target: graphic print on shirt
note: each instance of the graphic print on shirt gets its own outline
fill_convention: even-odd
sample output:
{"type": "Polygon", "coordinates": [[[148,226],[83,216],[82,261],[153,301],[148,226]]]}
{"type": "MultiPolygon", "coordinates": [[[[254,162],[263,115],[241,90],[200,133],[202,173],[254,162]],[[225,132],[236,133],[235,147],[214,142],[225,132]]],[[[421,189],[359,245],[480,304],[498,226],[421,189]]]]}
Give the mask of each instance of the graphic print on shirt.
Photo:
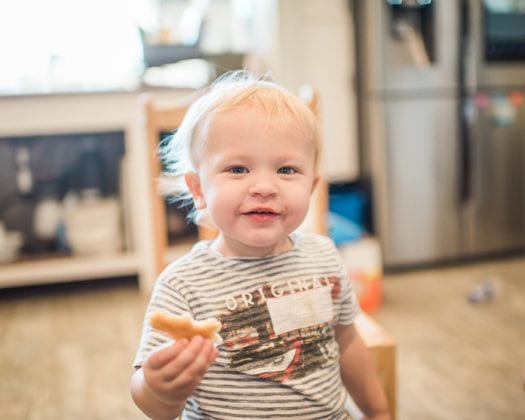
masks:
{"type": "Polygon", "coordinates": [[[333,301],[340,292],[340,281],[338,277],[332,276],[318,279],[302,279],[270,282],[255,290],[246,291],[226,299],[227,314],[221,317],[222,326],[221,335],[224,341],[223,348],[230,360],[231,367],[242,372],[278,382],[302,377],[313,371],[332,363],[337,359],[338,353],[335,343],[333,329],[328,326],[334,320],[333,301]]]}

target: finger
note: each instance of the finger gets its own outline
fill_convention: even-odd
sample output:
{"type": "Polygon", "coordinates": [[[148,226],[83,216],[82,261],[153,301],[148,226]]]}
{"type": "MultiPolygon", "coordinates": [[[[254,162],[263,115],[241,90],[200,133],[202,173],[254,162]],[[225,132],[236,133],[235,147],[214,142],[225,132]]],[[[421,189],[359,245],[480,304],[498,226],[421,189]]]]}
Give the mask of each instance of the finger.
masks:
{"type": "Polygon", "coordinates": [[[172,360],[171,364],[175,366],[180,370],[186,369],[190,365],[194,362],[198,355],[202,350],[205,340],[200,336],[194,336],[189,342],[187,346],[179,353],[177,358],[172,360]]]}
{"type": "Polygon", "coordinates": [[[180,372],[180,380],[183,382],[198,380],[205,374],[211,364],[210,360],[213,353],[213,344],[210,340],[206,340],[201,337],[195,337],[187,347],[173,363],[178,365],[180,372]]]}
{"type": "Polygon", "coordinates": [[[190,367],[194,369],[196,373],[204,375],[210,366],[213,361],[212,356],[215,350],[212,340],[207,339],[203,341],[202,346],[200,351],[197,355],[190,367]]]}
{"type": "Polygon", "coordinates": [[[214,348],[211,340],[206,340],[201,337],[194,337],[178,357],[156,372],[156,375],[162,378],[158,388],[169,393],[170,398],[181,399],[187,398],[196,388],[209,367],[211,358],[209,354],[214,355],[214,348]]]}
{"type": "Polygon", "coordinates": [[[213,363],[216,359],[219,353],[218,349],[213,345],[212,345],[208,360],[209,365],[213,364],[213,363]]]}
{"type": "Polygon", "coordinates": [[[182,382],[186,383],[188,379],[188,375],[186,371],[190,369],[189,375],[193,376],[198,375],[198,371],[201,370],[205,371],[208,367],[203,367],[203,353],[207,354],[209,350],[208,349],[209,344],[200,336],[194,336],[185,348],[181,351],[177,357],[167,364],[163,370],[165,374],[171,376],[170,378],[166,377],[167,380],[172,380],[178,378],[182,382]]]}
{"type": "Polygon", "coordinates": [[[152,352],[145,361],[145,365],[150,368],[155,370],[160,369],[165,366],[179,355],[185,348],[188,344],[188,339],[181,339],[160,348],[152,352]]]}

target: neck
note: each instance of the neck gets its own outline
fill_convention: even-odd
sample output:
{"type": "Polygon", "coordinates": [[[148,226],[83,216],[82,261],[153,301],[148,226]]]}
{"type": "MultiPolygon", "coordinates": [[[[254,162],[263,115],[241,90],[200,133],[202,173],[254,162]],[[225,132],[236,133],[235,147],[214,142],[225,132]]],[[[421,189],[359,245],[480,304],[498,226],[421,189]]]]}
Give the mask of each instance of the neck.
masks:
{"type": "Polygon", "coordinates": [[[210,248],[215,251],[226,257],[265,257],[280,254],[288,251],[293,248],[293,243],[289,236],[284,239],[284,240],[277,244],[266,246],[257,247],[244,244],[233,241],[221,234],[211,243],[210,248]]]}

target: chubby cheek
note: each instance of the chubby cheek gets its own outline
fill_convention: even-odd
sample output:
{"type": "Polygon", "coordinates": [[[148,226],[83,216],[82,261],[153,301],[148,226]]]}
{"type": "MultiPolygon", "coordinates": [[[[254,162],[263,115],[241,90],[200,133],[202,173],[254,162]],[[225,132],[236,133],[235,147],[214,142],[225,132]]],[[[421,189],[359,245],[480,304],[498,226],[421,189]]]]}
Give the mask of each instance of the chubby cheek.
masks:
{"type": "Polygon", "coordinates": [[[302,195],[297,195],[292,199],[288,201],[288,212],[294,219],[298,219],[297,220],[298,227],[307,215],[310,203],[310,195],[302,195]]]}
{"type": "Polygon", "coordinates": [[[237,208],[238,208],[241,201],[242,194],[240,194],[238,189],[230,188],[226,185],[223,185],[219,188],[215,186],[206,190],[205,194],[208,212],[213,221],[217,224],[222,220],[227,219],[235,214],[237,208]]]}
{"type": "Polygon", "coordinates": [[[285,203],[288,216],[300,225],[307,214],[310,206],[311,188],[307,185],[302,185],[290,190],[285,194],[283,198],[285,203]]]}

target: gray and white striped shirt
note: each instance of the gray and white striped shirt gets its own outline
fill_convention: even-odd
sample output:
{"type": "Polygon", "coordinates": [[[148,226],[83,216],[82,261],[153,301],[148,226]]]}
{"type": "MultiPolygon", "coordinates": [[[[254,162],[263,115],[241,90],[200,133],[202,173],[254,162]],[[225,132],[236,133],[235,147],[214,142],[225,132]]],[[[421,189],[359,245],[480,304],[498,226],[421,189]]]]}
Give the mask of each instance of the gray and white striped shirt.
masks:
{"type": "Polygon", "coordinates": [[[340,377],[337,345],[333,326],[351,324],[359,310],[355,295],[352,290],[336,248],[330,239],[310,233],[294,233],[291,238],[294,245],[290,251],[273,256],[259,258],[247,257],[225,257],[210,249],[207,241],[197,243],[187,255],[169,265],[159,278],[146,313],[141,342],[134,364],[138,368],[151,350],[166,342],[170,338],[148,326],[147,318],[154,309],[173,314],[189,313],[197,320],[215,317],[222,322],[223,327],[220,334],[224,341],[219,347],[219,355],[186,405],[183,417],[189,419],[215,418],[220,419],[259,418],[338,419],[348,418],[343,405],[347,394],[340,377]]]}

